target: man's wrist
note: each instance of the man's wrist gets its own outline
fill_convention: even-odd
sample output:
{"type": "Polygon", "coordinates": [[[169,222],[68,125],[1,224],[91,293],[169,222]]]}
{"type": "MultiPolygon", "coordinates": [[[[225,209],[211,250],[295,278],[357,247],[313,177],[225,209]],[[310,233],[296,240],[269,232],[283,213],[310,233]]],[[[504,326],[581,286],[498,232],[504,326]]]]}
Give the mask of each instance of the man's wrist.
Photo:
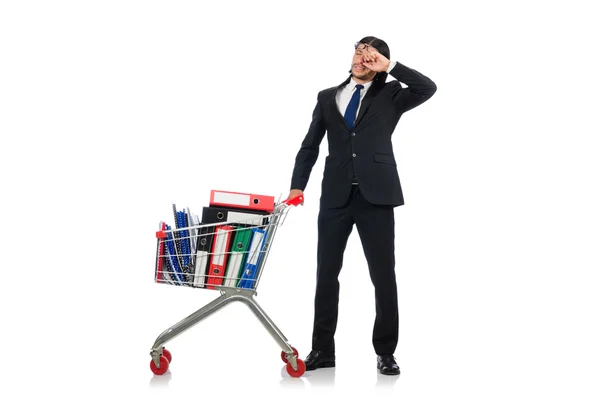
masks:
{"type": "Polygon", "coordinates": [[[395,66],[396,66],[396,62],[390,60],[390,62],[388,68],[387,67],[386,73],[388,73],[388,75],[395,66]]]}

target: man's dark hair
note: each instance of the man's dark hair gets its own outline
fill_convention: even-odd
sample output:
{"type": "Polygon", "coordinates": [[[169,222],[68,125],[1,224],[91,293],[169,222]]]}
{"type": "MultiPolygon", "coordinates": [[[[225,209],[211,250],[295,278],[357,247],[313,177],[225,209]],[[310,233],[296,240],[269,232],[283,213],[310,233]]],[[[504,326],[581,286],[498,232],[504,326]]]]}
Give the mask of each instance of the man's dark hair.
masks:
{"type": "MultiPolygon", "coordinates": [[[[368,36],[361,39],[358,43],[362,43],[367,44],[375,48],[380,54],[384,56],[388,59],[390,59],[390,51],[389,47],[386,42],[376,37],[372,36],[368,36]]],[[[388,75],[387,72],[378,72],[375,77],[373,84],[377,86],[382,86],[385,84],[388,75]]]]}

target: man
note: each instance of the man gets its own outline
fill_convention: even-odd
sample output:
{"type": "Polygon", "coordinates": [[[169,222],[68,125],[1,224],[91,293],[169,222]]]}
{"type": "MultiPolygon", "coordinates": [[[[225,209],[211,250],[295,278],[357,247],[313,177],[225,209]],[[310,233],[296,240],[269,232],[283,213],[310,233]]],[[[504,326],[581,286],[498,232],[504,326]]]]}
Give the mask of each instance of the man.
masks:
{"type": "Polygon", "coordinates": [[[326,131],[328,136],[329,154],[326,158],[318,219],[317,272],[312,350],[305,361],[306,370],[335,366],[335,353],[334,336],[337,324],[339,289],[338,277],[341,270],[345,248],[354,224],[357,228],[375,291],[376,311],[372,342],[377,356],[377,367],[382,374],[398,375],[400,371],[394,356],[398,340],[398,310],[394,247],[394,207],[403,205],[404,201],[391,140],[392,134],[402,114],[428,100],[436,92],[437,86],[424,75],[397,62],[391,62],[389,48],[383,40],[370,36],[356,42],[350,75],[342,84],[319,92],[309,129],[296,156],[291,182],[290,198],[303,194],[319,152],[319,148],[326,131]],[[386,83],[388,74],[396,79],[386,83]],[[399,82],[409,87],[404,89],[399,82]]]}

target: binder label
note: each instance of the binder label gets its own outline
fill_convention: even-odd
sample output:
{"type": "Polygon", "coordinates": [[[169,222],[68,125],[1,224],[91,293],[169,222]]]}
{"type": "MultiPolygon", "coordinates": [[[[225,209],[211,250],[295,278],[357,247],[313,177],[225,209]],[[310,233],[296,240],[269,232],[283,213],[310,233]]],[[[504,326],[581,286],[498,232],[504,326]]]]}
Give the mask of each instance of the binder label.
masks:
{"type": "Polygon", "coordinates": [[[250,199],[251,199],[250,195],[244,194],[235,194],[224,192],[214,192],[214,201],[216,202],[227,203],[235,205],[250,206],[250,199]]]}

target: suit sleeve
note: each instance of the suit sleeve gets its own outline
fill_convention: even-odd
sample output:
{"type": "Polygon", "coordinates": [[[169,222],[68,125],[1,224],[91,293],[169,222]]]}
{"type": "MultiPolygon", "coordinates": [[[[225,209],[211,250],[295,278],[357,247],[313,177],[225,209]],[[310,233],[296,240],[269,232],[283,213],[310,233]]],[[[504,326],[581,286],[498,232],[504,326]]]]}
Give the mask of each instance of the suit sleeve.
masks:
{"type": "Polygon", "coordinates": [[[396,65],[392,69],[389,74],[398,81],[391,82],[391,91],[392,101],[404,112],[408,111],[423,103],[433,96],[437,89],[436,84],[429,78],[415,70],[407,67],[396,61],[396,65]],[[403,88],[399,82],[401,82],[409,87],[403,88]]]}
{"type": "Polygon", "coordinates": [[[307,133],[296,156],[291,183],[291,189],[295,189],[304,190],[308,182],[310,174],[319,154],[319,148],[326,130],[320,103],[319,98],[312,114],[312,120],[307,133]]]}

